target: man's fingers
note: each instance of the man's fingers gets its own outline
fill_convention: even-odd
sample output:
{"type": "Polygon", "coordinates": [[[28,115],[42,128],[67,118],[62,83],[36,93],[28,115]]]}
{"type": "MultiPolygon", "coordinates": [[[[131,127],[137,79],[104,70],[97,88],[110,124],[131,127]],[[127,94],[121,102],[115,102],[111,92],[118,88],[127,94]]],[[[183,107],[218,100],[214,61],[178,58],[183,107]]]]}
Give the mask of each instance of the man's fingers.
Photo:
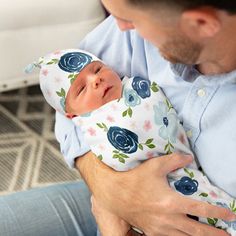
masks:
{"type": "Polygon", "coordinates": [[[166,232],[167,234],[165,235],[172,236],[190,236],[190,234],[187,234],[178,230],[168,230],[170,231],[166,232]]]}
{"type": "Polygon", "coordinates": [[[215,206],[205,202],[202,202],[188,198],[184,197],[184,202],[183,201],[183,196],[181,196],[177,193],[176,194],[180,196],[177,196],[176,197],[176,202],[177,202],[181,203],[175,206],[179,209],[175,209],[180,213],[188,214],[191,215],[199,217],[210,218],[216,218],[228,221],[236,220],[236,215],[233,213],[228,209],[217,206],[215,206]],[[184,204],[181,204],[182,201],[184,204]]]}
{"type": "Polygon", "coordinates": [[[193,157],[191,155],[187,155],[175,153],[169,155],[158,157],[159,165],[161,167],[160,170],[160,174],[165,175],[166,175],[171,172],[177,169],[182,168],[188,165],[193,161],[193,157]]]}
{"type": "Polygon", "coordinates": [[[176,228],[180,231],[192,236],[213,236],[211,235],[218,236],[229,236],[229,234],[224,231],[206,224],[201,223],[197,221],[191,219],[186,216],[181,216],[176,219],[176,228]]]}

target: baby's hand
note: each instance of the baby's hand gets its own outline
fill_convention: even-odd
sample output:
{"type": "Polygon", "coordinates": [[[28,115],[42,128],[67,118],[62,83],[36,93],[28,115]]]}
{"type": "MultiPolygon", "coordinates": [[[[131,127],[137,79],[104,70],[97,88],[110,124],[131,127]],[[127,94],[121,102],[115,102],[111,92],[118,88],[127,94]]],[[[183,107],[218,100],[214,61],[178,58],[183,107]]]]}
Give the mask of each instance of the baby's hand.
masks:
{"type": "Polygon", "coordinates": [[[132,232],[129,232],[131,228],[129,224],[121,218],[113,214],[100,205],[96,199],[92,196],[91,198],[92,208],[92,212],[95,218],[102,236],[121,236],[132,235],[134,234],[129,234],[132,232]]]}

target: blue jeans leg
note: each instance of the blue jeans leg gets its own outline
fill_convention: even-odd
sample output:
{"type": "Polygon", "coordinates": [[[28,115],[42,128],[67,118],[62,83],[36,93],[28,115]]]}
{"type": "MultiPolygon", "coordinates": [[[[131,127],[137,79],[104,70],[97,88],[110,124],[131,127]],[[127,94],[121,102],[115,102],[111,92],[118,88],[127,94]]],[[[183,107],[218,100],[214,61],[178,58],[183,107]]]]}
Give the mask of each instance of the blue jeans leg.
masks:
{"type": "Polygon", "coordinates": [[[97,232],[97,227],[94,219],[91,213],[90,194],[86,186],[83,181],[77,181],[79,182],[55,185],[12,194],[7,196],[0,196],[0,236],[96,236],[97,232]]]}

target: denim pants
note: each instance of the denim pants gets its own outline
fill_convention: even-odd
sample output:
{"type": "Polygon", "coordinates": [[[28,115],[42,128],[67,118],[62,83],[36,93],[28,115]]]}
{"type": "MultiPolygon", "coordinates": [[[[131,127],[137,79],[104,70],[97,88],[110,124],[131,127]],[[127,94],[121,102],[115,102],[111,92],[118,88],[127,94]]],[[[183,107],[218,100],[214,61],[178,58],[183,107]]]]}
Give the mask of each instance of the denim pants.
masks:
{"type": "Polygon", "coordinates": [[[0,196],[0,236],[94,236],[99,235],[96,224],[91,212],[90,198],[90,194],[86,186],[82,180],[75,183],[69,183],[50,186],[12,194],[7,196],[0,196]]]}

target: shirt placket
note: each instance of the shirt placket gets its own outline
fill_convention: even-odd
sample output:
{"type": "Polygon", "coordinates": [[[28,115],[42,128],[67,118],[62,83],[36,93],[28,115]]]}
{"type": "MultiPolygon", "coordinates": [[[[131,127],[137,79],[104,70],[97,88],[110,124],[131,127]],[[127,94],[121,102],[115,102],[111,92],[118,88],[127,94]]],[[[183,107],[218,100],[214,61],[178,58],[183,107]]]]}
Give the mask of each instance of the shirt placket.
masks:
{"type": "Polygon", "coordinates": [[[207,107],[217,90],[218,86],[210,86],[203,83],[204,79],[200,75],[199,78],[196,80],[194,82],[185,101],[183,112],[183,125],[191,145],[193,150],[194,150],[195,144],[201,132],[201,124],[204,114],[207,110],[207,107]]]}

